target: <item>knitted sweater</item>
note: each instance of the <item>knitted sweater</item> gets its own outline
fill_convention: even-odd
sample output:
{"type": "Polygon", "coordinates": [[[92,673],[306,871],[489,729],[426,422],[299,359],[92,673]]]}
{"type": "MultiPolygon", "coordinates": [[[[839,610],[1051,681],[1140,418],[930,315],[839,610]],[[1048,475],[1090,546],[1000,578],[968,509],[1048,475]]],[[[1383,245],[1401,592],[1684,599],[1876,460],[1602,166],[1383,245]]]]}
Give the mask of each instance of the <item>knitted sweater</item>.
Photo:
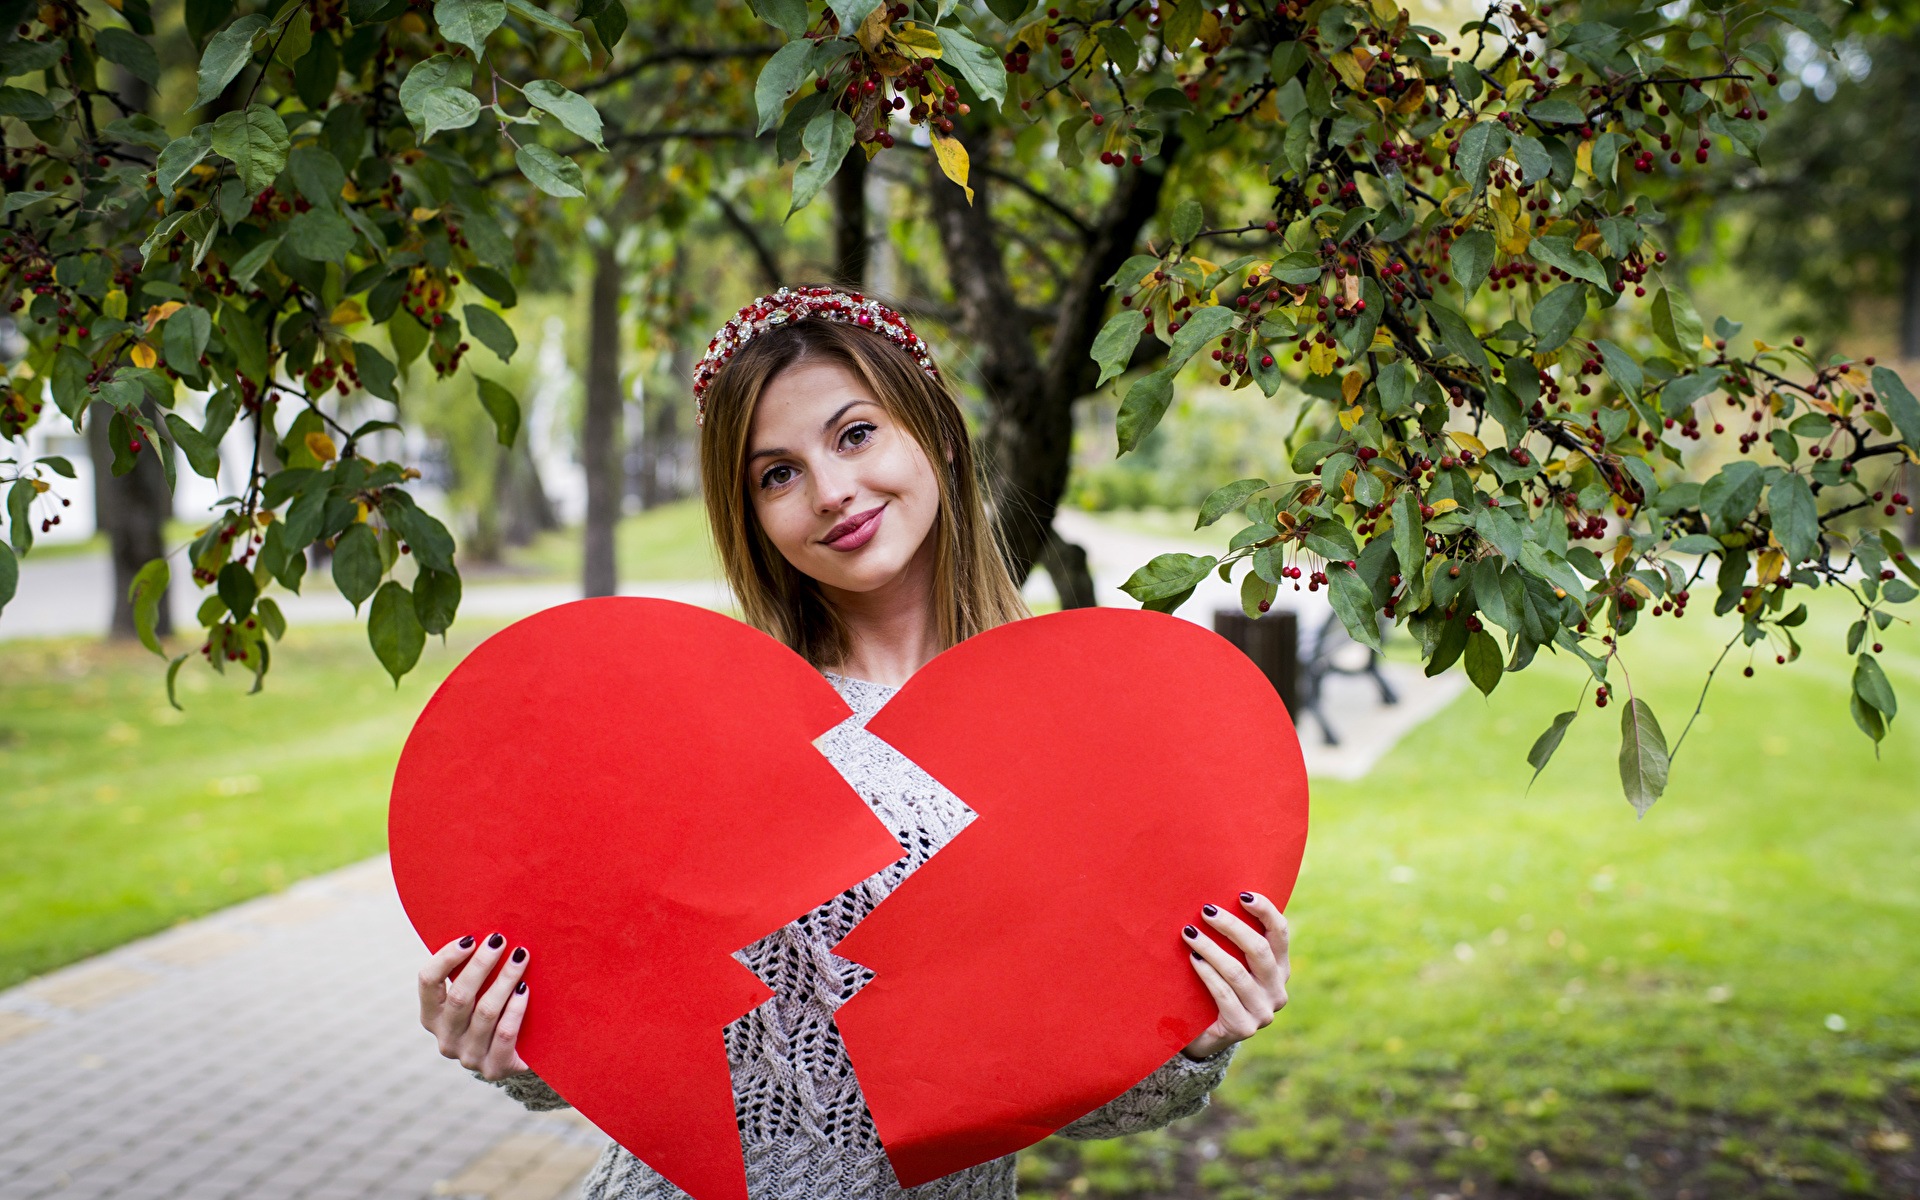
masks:
{"type": "MultiPolygon", "coordinates": [[[[833,1019],[834,1011],[874,977],[869,970],[829,952],[878,903],[975,817],[953,793],[863,727],[896,689],[829,674],[854,714],[817,741],[826,756],[908,852],[904,858],[734,956],[772,988],[776,997],[735,1021],[725,1031],[749,1191],[754,1200],[1010,1200],[1016,1193],[1014,1156],[1003,1157],[906,1191],[899,1186],[885,1155],[833,1019]]],[[[1100,1139],[1150,1130],[1202,1110],[1233,1057],[1231,1047],[1199,1063],[1178,1054],[1128,1092],[1059,1131],[1068,1138],[1100,1139]]],[[[611,1144],[585,1180],[580,1200],[685,1200],[685,1194],[619,1145],[611,1144]]],[[[568,1103],[534,1073],[499,1081],[513,1097],[535,1111],[565,1107],[568,1103]]]]}

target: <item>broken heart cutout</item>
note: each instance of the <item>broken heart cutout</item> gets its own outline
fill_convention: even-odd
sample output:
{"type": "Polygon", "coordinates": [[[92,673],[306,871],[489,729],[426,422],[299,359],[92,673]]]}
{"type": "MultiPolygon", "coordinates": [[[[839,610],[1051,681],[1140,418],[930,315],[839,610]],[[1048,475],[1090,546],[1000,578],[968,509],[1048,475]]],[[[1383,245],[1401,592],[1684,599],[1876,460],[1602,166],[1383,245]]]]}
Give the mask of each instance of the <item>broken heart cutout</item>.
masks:
{"type": "MultiPolygon", "coordinates": [[[[901,857],[900,846],[811,743],[851,713],[821,674],[771,638],[723,615],[663,600],[599,599],[559,606],[515,624],[476,648],[434,695],[410,735],[396,774],[389,825],[393,871],[409,916],[428,947],[491,930],[537,950],[521,1056],[597,1126],[697,1200],[745,1200],[747,1194],[722,1029],[772,993],[730,956],[901,857]]],[[[877,974],[835,1017],[899,1182],[909,1187],[1027,1146],[1126,1091],[1200,1034],[1217,1016],[1177,934],[1202,905],[1251,889],[1285,905],[1305,846],[1308,787],[1293,725],[1264,675],[1226,641],[1180,618],[1133,610],[1074,610],[1000,626],[946,651],[914,676],[866,726],[968,803],[978,817],[877,907],[833,950],[877,974]]]]}

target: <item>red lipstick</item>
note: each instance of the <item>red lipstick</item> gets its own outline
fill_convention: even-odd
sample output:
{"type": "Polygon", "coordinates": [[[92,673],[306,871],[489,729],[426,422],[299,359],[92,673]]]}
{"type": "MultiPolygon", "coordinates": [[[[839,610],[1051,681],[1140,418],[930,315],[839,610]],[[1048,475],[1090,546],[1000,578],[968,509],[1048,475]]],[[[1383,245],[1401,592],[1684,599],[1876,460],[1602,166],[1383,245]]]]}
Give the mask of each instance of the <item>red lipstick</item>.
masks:
{"type": "Polygon", "coordinates": [[[839,551],[852,551],[864,546],[877,532],[884,509],[883,505],[855,515],[833,527],[821,541],[839,551]]]}

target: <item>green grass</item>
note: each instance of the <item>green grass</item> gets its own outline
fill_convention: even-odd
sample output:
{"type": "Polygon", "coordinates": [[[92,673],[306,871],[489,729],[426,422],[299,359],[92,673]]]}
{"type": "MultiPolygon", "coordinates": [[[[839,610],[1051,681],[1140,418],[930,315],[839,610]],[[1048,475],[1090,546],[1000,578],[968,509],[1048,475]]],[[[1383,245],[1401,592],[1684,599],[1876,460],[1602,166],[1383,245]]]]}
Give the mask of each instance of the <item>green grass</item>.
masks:
{"type": "Polygon", "coordinates": [[[216,676],[197,661],[182,669],[182,713],[166,704],[163,661],[141,649],[77,639],[0,644],[0,964],[0,987],[383,849],[385,804],[393,764],[413,717],[439,680],[490,627],[462,621],[446,647],[431,639],[418,667],[396,690],[374,662],[363,630],[294,631],[278,648],[266,691],[247,697],[242,675],[216,676]]]}
{"type": "MultiPolygon", "coordinates": [[[[619,579],[631,581],[715,580],[721,576],[711,548],[702,501],[693,497],[621,519],[616,531],[616,561],[619,579]]],[[[581,531],[575,527],[544,534],[527,547],[509,549],[503,557],[506,567],[538,577],[577,579],[582,571],[581,531]]]]}
{"type": "MultiPolygon", "coordinates": [[[[1290,908],[1297,944],[1294,1003],[1245,1050],[1212,1109],[1173,1130],[1105,1144],[1044,1143],[1024,1157],[1023,1190],[1033,1196],[1381,1197],[1482,1196],[1914,1196],[1920,1170],[1920,808],[1920,743],[1910,711],[1876,759],[1845,713],[1847,665],[1830,655],[1848,616],[1823,600],[1801,640],[1817,651],[1789,668],[1731,655],[1662,800],[1640,822],[1620,797],[1615,762],[1619,708],[1586,708],[1531,793],[1523,756],[1542,727],[1579,694],[1579,676],[1555,660],[1504,681],[1489,702],[1471,693],[1408,738],[1363,782],[1317,782],[1306,869],[1290,908]]],[[[187,672],[184,721],[166,708],[156,658],[79,642],[0,645],[0,980],[7,983],[381,848],[389,772],[411,716],[463,651],[489,631],[462,623],[451,648],[433,647],[396,694],[377,671],[358,631],[294,633],[279,655],[266,693],[245,698],[241,681],[187,672]]],[[[1699,616],[1648,622],[1628,643],[1634,685],[1676,738],[1722,630],[1699,616]]],[[[1920,705],[1920,658],[1899,626],[1881,660],[1913,705],[1920,705]]]]}

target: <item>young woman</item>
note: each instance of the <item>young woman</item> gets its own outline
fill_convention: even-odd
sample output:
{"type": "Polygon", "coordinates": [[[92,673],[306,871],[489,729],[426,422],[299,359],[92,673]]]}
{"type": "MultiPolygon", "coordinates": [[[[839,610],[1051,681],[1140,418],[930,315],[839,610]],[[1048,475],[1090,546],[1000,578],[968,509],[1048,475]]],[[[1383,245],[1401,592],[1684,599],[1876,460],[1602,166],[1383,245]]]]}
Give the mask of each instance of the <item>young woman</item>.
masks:
{"type": "MultiPolygon", "coordinates": [[[[705,498],[715,544],[746,617],[820,668],[855,714],[819,741],[824,753],[909,852],[905,858],[738,955],[777,995],[725,1030],[749,1188],[755,1200],[877,1200],[900,1195],[833,1022],[833,1012],[871,977],[830,950],[903,879],[945,845],[973,817],[960,800],[863,728],[866,722],[915,671],[947,647],[987,628],[1028,615],[991,537],[963,417],[924,344],[897,313],[869,299],[824,288],[784,289],[745,307],[717,336],[695,377],[705,498]]],[[[1193,926],[1168,931],[1168,954],[1187,948],[1192,967],[1218,1003],[1218,1021],[1135,1088],[1060,1131],[1070,1138],[1105,1138],[1152,1129],[1199,1110],[1223,1075],[1235,1044],[1271,1022],[1288,997],[1287,921],[1266,897],[1242,892],[1236,913],[1208,904],[1202,909],[1212,937],[1193,926]],[[1238,946],[1247,966],[1222,948],[1238,946]]],[[[494,935],[451,943],[432,958],[418,979],[422,1018],[442,1051],[535,1110],[567,1105],[518,1056],[514,1045],[530,998],[522,979],[532,952],[494,935]]],[[[582,1194],[588,1200],[666,1200],[683,1194],[623,1148],[612,1144],[589,1175],[582,1194]]],[[[1016,1191],[1011,1155],[913,1189],[915,1198],[1009,1200],[1016,1191]]]]}

